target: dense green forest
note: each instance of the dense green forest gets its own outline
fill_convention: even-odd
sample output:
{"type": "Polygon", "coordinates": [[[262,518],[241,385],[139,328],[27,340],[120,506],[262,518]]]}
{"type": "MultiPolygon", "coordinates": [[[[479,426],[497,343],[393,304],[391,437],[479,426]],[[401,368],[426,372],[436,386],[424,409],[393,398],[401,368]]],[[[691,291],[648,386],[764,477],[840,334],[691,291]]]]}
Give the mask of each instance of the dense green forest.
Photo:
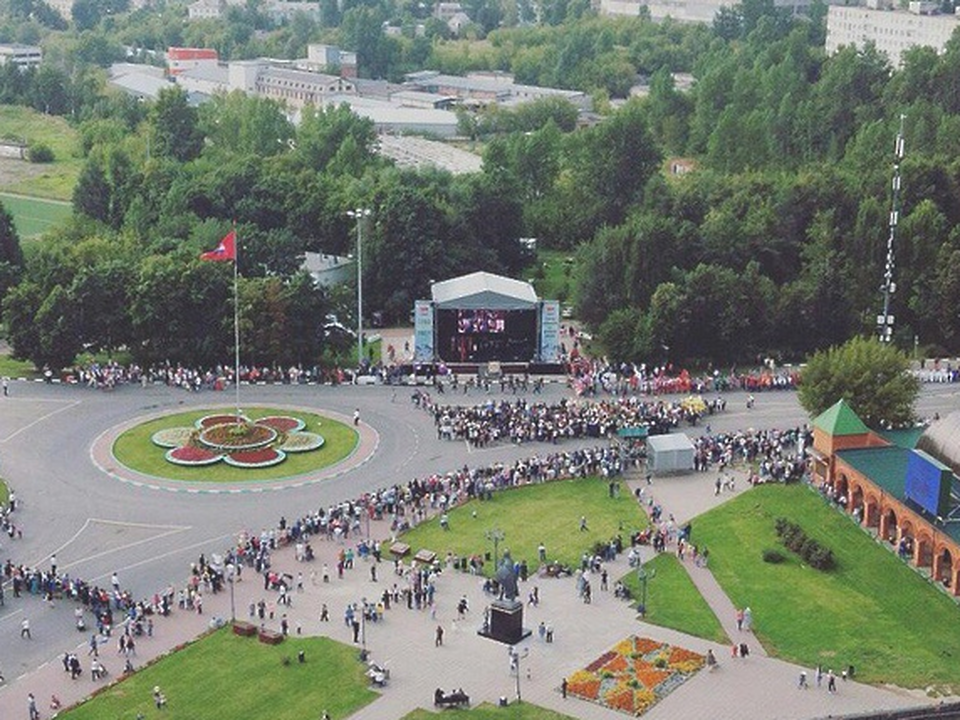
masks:
{"type": "MultiPolygon", "coordinates": [[[[370,77],[391,77],[410,69],[513,71],[519,81],[577,88],[592,93],[601,121],[579,128],[572,107],[552,99],[511,110],[492,108],[461,123],[484,149],[483,172],[466,176],[398,169],[376,155],[374,127],[341,108],[318,108],[293,127],[275,103],[232,94],[195,109],[173,88],[149,107],[106,92],[94,61],[81,53],[135,42],[142,50],[176,43],[217,45],[229,57],[270,52],[269,43],[285,43],[286,55],[304,54],[306,41],[325,39],[360,48],[355,22],[369,14],[401,25],[417,20],[416,10],[392,3],[344,4],[342,14],[304,27],[279,26],[221,46],[213,34],[255,28],[266,19],[230,16],[216,27],[184,23],[175,6],[153,14],[109,12],[63,29],[45,26],[34,12],[29,25],[55,50],[51,64],[36,73],[0,72],[0,100],[67,116],[79,129],[86,163],[74,195],[74,222],[23,254],[15,242],[0,242],[0,285],[6,329],[17,353],[40,364],[67,365],[78,350],[129,348],[138,360],[216,363],[230,354],[229,269],[196,259],[235,223],[240,239],[242,325],[251,362],[315,363],[323,347],[317,320],[332,310],[347,322],[350,304],[312,287],[298,269],[303,250],[351,253],[356,229],[345,210],[360,206],[374,210],[364,233],[364,305],[388,322],[407,322],[414,298],[426,296],[431,281],[478,269],[534,278],[541,271],[519,242],[521,236],[573,255],[571,302],[614,360],[700,358],[731,362],[770,352],[790,359],[872,329],[885,254],[895,136],[903,113],[907,146],[897,253],[897,343],[912,346],[915,338],[934,352],[960,351],[960,84],[960,39],[951,42],[944,53],[914,48],[898,70],[872,49],[824,55],[822,7],[809,19],[791,19],[765,2],[753,0],[721,13],[712,27],[597,17],[573,0],[531,27],[518,16],[476,30],[477,42],[373,33],[376,61],[361,68],[370,77]],[[640,75],[650,78],[648,95],[620,101],[640,75]],[[696,82],[689,92],[674,87],[674,72],[692,72],[696,82]],[[677,157],[695,168],[680,176],[667,171],[677,157]]],[[[8,19],[0,36],[24,31],[8,19]]]]}

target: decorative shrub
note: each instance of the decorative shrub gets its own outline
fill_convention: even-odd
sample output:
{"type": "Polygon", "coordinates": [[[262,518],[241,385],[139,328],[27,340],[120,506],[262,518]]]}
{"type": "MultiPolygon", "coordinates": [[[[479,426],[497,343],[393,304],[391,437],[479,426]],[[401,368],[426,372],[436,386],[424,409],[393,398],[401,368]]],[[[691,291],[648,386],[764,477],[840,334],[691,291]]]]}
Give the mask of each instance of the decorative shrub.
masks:
{"type": "Polygon", "coordinates": [[[765,563],[778,564],[783,562],[787,559],[781,552],[775,549],[767,548],[762,551],[762,558],[765,563]]]}
{"type": "Polygon", "coordinates": [[[27,158],[30,163],[52,163],[55,159],[54,152],[50,146],[40,141],[29,146],[27,150],[27,158]]]}
{"type": "MultiPolygon", "coordinates": [[[[831,550],[825,547],[814,539],[809,537],[800,526],[782,517],[775,520],[775,529],[781,540],[788,549],[797,554],[813,568],[823,571],[828,571],[834,568],[836,563],[831,550]]],[[[773,562],[766,559],[766,551],[764,551],[764,561],[773,562]]]]}

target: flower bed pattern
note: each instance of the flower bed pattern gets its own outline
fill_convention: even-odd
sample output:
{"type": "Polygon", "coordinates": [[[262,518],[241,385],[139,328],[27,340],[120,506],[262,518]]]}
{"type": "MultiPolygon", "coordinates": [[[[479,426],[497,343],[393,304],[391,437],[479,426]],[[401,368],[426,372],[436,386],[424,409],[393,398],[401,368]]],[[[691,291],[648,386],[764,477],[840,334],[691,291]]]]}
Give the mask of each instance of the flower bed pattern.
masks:
{"type": "Polygon", "coordinates": [[[245,417],[232,414],[213,414],[197,420],[194,427],[180,427],[164,429],[154,434],[151,439],[154,444],[171,449],[165,455],[166,460],[174,464],[192,466],[210,465],[222,460],[231,466],[243,468],[260,468],[273,466],[284,461],[288,452],[311,452],[324,446],[324,438],[316,433],[300,431],[307,425],[302,419],[286,416],[272,416],[253,421],[245,417]]]}
{"type": "Polygon", "coordinates": [[[165,456],[168,462],[179,465],[190,466],[200,466],[209,465],[218,462],[223,458],[222,454],[212,451],[208,449],[191,446],[181,446],[168,451],[165,456]]]}
{"type": "Polygon", "coordinates": [[[286,454],[280,450],[268,447],[252,450],[232,453],[224,457],[224,462],[234,467],[254,468],[267,467],[278,464],[286,459],[286,454]]]}
{"type": "Polygon", "coordinates": [[[325,441],[321,435],[310,432],[303,431],[288,434],[286,441],[277,448],[287,453],[294,452],[308,452],[318,449],[324,445],[325,441]]]}
{"type": "Polygon", "coordinates": [[[567,693],[634,716],[641,715],[701,669],[706,661],[703,656],[683,648],[675,647],[646,638],[632,636],[622,641],[585,667],[567,678],[567,693]]]}

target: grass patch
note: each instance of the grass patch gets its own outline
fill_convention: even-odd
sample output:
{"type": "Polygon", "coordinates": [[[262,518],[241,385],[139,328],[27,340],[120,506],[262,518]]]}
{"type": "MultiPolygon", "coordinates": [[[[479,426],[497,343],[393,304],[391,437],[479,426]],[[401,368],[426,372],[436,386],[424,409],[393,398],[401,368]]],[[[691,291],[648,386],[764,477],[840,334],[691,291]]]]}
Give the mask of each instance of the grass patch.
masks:
{"type": "MultiPolygon", "coordinates": [[[[235,720],[239,718],[269,718],[273,720],[299,720],[319,717],[325,708],[335,718],[344,718],[375,699],[378,695],[370,690],[355,649],[325,638],[289,638],[278,646],[268,646],[256,640],[233,635],[228,627],[214,633],[105,690],[84,704],[59,715],[68,720],[96,720],[133,719],[139,711],[146,719],[161,718],[168,720],[235,720]],[[164,710],[158,710],[151,701],[154,686],[160,687],[169,702],[164,710]],[[307,662],[299,664],[296,658],[302,648],[307,662]],[[282,658],[290,658],[292,662],[285,666],[282,658]]],[[[104,662],[111,671],[120,670],[121,660],[108,657],[104,662]]]]}
{"type": "Polygon", "coordinates": [[[575,266],[573,251],[539,250],[534,265],[526,271],[525,278],[531,279],[539,296],[544,298],[557,300],[563,303],[571,301],[575,266]]]}
{"type": "Polygon", "coordinates": [[[6,507],[9,500],[9,489],[5,481],[0,477],[0,507],[6,507]]]}
{"type": "Polygon", "coordinates": [[[70,204],[59,201],[0,193],[0,201],[13,218],[13,222],[19,236],[23,240],[39,236],[53,229],[72,215],[72,208],[70,204]]]}
{"type": "Polygon", "coordinates": [[[785,659],[812,667],[819,663],[837,670],[854,664],[857,678],[872,683],[890,683],[905,687],[954,686],[960,676],[960,635],[952,631],[960,620],[960,607],[932,585],[803,485],[764,485],[742,495],[694,520],[694,540],[711,548],[710,568],[736,606],[752,608],[756,632],[769,652],[785,659]],[[803,565],[798,557],[788,552],[786,561],[778,564],[763,563],[762,549],[780,547],[773,524],[779,515],[789,518],[836,554],[837,568],[827,574],[803,565]]]}
{"type": "Polygon", "coordinates": [[[35,378],[40,376],[33,363],[29,361],[17,360],[6,354],[0,354],[0,377],[6,377],[17,378],[22,377],[35,378]]]}
{"type": "Polygon", "coordinates": [[[25,141],[29,144],[44,143],[54,151],[55,162],[41,166],[29,164],[25,161],[11,161],[12,165],[7,166],[11,171],[1,190],[26,195],[69,201],[78,178],[83,162],[79,152],[77,133],[64,118],[45,115],[28,108],[18,106],[2,105],[0,109],[0,136],[14,137],[25,141]]]}
{"type": "Polygon", "coordinates": [[[325,440],[323,447],[312,452],[288,454],[284,462],[273,467],[244,469],[229,466],[222,462],[203,467],[184,467],[167,462],[164,456],[167,450],[153,444],[150,437],[159,430],[176,427],[192,426],[196,420],[207,415],[231,411],[227,409],[204,409],[169,415],[137,425],[120,435],[114,443],[113,452],[118,461],[129,468],[148,475],[176,480],[207,482],[235,482],[273,480],[305,474],[335,464],[351,454],[359,442],[359,436],[352,427],[318,414],[273,407],[244,408],[244,414],[252,419],[275,415],[293,415],[306,422],[306,431],[321,433],[325,440]]]}
{"type": "MultiPolygon", "coordinates": [[[[648,575],[647,587],[646,622],[672,629],[725,645],[729,640],[722,628],[719,621],[690,578],[687,572],[673,554],[661,553],[644,565],[648,575]],[[656,573],[653,578],[648,577],[652,573],[656,573]]],[[[641,589],[636,570],[632,570],[620,579],[640,603],[641,589]]]]}
{"type": "MultiPolygon", "coordinates": [[[[445,709],[441,717],[462,717],[468,720],[572,720],[571,716],[558,713],[542,707],[525,702],[521,704],[513,703],[506,707],[500,707],[485,703],[471,709],[445,709]]],[[[404,716],[401,720],[436,720],[438,714],[422,709],[418,709],[404,716]]]]}
{"type": "MultiPolygon", "coordinates": [[[[620,533],[625,541],[630,532],[637,532],[647,526],[647,518],[628,491],[610,499],[606,480],[595,478],[561,480],[496,492],[489,501],[472,500],[449,513],[449,531],[442,530],[437,517],[404,534],[403,539],[415,552],[422,548],[431,549],[443,558],[448,552],[460,557],[493,553],[493,542],[484,535],[495,527],[503,531],[505,537],[499,544],[500,554],[508,547],[515,562],[526,560],[531,574],[538,565],[538,546],[543,541],[549,560],[579,567],[582,554],[591,551],[596,542],[607,542],[620,533]],[[578,529],[581,515],[587,517],[589,530],[582,532],[578,529]]],[[[489,575],[493,564],[486,563],[484,570],[489,575]]]]}

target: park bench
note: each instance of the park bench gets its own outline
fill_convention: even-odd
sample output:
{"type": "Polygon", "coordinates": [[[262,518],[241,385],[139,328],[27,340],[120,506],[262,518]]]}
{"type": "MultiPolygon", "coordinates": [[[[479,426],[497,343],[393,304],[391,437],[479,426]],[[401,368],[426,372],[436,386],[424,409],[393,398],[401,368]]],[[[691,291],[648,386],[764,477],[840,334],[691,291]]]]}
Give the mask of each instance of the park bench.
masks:
{"type": "Polygon", "coordinates": [[[454,691],[449,694],[445,694],[439,687],[435,692],[434,701],[435,706],[442,709],[451,708],[458,708],[469,707],[470,703],[470,697],[461,690],[454,691]]]}
{"type": "Polygon", "coordinates": [[[235,621],[233,624],[233,633],[239,636],[250,637],[257,634],[257,626],[252,623],[244,621],[235,621]]]}
{"type": "Polygon", "coordinates": [[[390,551],[393,556],[400,558],[404,557],[409,553],[411,549],[409,545],[401,542],[396,542],[391,546],[390,551]]]}
{"type": "Polygon", "coordinates": [[[284,638],[282,633],[271,630],[261,629],[258,636],[260,642],[271,645],[277,645],[283,642],[284,638]]]}
{"type": "Polygon", "coordinates": [[[415,554],[414,559],[421,563],[428,564],[433,564],[437,556],[435,552],[425,549],[421,549],[415,554]]]}

